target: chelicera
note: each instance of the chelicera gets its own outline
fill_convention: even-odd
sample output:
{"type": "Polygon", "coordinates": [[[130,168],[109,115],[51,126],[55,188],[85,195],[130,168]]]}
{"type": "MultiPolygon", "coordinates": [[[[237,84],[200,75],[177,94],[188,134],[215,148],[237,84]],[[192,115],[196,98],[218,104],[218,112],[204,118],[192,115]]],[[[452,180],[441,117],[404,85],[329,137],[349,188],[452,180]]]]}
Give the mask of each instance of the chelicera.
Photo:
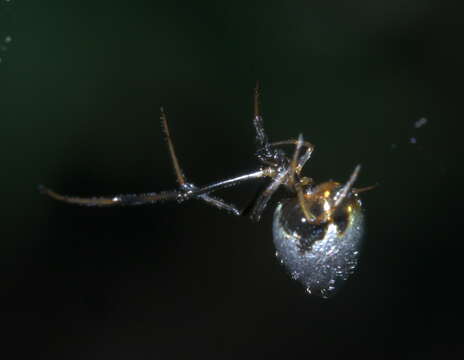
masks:
{"type": "Polygon", "coordinates": [[[260,111],[260,93],[257,85],[254,91],[254,113],[253,120],[258,148],[256,152],[256,156],[260,164],[256,170],[236,177],[214,182],[205,186],[197,186],[188,180],[181,169],[171,137],[165,112],[161,107],[161,120],[178,185],[174,190],[153,193],[133,194],[124,194],[102,197],[79,197],[63,195],[40,185],[38,190],[54,199],[68,203],[86,206],[100,206],[137,205],[150,204],[173,200],[179,203],[192,199],[197,199],[234,215],[247,215],[254,221],[259,221],[273,194],[283,185],[292,196],[279,201],[274,213],[273,234],[277,256],[290,272],[293,278],[303,283],[308,292],[327,297],[334,293],[338,288],[356,268],[359,255],[360,244],[364,231],[364,216],[358,194],[371,188],[354,189],[353,186],[360,172],[360,165],[356,166],[347,181],[343,183],[328,181],[318,185],[310,178],[302,175],[302,170],[314,151],[314,146],[300,135],[295,139],[273,142],[269,141],[263,126],[263,118],[260,111]],[[213,195],[217,191],[262,178],[268,178],[270,182],[245,211],[213,195]],[[293,153],[289,156],[283,151],[282,146],[294,145],[293,153]]]}

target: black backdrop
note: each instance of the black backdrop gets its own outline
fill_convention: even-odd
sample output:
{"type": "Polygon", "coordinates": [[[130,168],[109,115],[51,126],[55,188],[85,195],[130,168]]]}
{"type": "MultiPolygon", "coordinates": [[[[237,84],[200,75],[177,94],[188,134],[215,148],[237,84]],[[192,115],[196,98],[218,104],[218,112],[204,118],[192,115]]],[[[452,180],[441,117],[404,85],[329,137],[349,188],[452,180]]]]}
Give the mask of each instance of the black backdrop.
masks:
{"type": "MultiPolygon", "coordinates": [[[[302,357],[309,358],[460,358],[463,354],[461,323],[462,186],[462,63],[462,9],[440,1],[352,1],[347,4],[300,1],[223,4],[219,2],[93,1],[4,1],[0,1],[0,93],[2,214],[1,263],[2,326],[9,335],[3,338],[17,353],[47,359],[104,359],[302,357]],[[336,297],[327,301],[308,296],[300,285],[290,278],[275,258],[271,232],[272,205],[258,225],[194,202],[130,208],[97,209],[68,206],[39,195],[35,188],[40,182],[67,194],[88,195],[157,191],[176,186],[159,122],[159,106],[167,109],[177,150],[185,173],[198,185],[255,169],[251,92],[257,78],[262,83],[265,124],[272,140],[291,138],[302,132],[317,148],[305,172],[317,180],[345,180],[357,162],[363,164],[359,185],[381,184],[363,196],[368,224],[359,270],[336,297]],[[417,130],[413,123],[424,117],[429,122],[417,130]]],[[[221,195],[243,206],[256,190],[256,184],[228,190],[221,195]]]]}

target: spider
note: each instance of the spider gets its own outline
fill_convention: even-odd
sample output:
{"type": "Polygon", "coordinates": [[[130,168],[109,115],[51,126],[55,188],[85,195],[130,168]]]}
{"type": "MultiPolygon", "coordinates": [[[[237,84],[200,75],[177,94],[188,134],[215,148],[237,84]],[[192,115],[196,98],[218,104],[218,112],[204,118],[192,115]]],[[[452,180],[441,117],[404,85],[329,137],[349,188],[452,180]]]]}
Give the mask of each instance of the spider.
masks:
{"type": "Polygon", "coordinates": [[[255,155],[261,165],[255,171],[200,187],[187,180],[179,164],[171,137],[165,112],[162,107],[160,117],[171,159],[177,179],[178,189],[154,193],[132,194],[123,194],[105,197],[74,197],[60,194],[43,186],[39,186],[40,192],[62,202],[87,206],[142,205],[174,200],[180,203],[192,199],[198,199],[234,215],[247,215],[254,221],[259,221],[270,199],[279,187],[286,187],[292,196],[279,201],[274,212],[273,229],[273,237],[277,256],[289,271],[292,277],[302,283],[308,292],[326,298],[333,294],[355,269],[358,261],[360,244],[364,231],[364,216],[358,194],[373,187],[367,187],[359,189],[352,188],[360,172],[360,164],[355,167],[348,180],[343,184],[332,180],[316,185],[313,179],[302,175],[303,168],[312,155],[314,147],[310,142],[304,140],[301,134],[295,139],[273,142],[269,141],[263,126],[263,118],[260,111],[260,94],[258,83],[254,90],[254,113],[253,120],[258,148],[255,155]],[[269,178],[270,182],[246,210],[240,210],[235,206],[211,194],[219,190],[262,178],[269,178]],[[291,157],[287,156],[281,147],[292,144],[295,148],[291,157]]]}

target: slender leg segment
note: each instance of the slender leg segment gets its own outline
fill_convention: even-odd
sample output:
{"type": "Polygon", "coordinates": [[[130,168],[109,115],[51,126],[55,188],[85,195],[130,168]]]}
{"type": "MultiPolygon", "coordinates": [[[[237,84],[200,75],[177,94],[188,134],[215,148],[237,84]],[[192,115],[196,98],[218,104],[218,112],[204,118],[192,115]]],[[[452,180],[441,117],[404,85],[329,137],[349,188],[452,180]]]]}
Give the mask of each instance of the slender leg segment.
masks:
{"type": "Polygon", "coordinates": [[[284,181],[289,171],[289,167],[283,171],[276,176],[271,183],[259,196],[256,200],[252,209],[250,213],[250,218],[254,221],[259,221],[263,212],[266,207],[268,202],[272,196],[279,187],[284,181]]]}
{"type": "Polygon", "coordinates": [[[352,188],[352,192],[356,193],[357,194],[368,191],[375,189],[375,188],[380,185],[378,183],[376,184],[360,188],[352,188]]]}
{"type": "Polygon", "coordinates": [[[182,186],[186,184],[185,176],[182,171],[179,164],[178,159],[175,152],[173,143],[171,138],[166,115],[162,106],[160,109],[160,116],[162,123],[162,127],[164,132],[166,136],[166,140],[169,150],[170,155],[174,169],[178,184],[182,186]]]}
{"type": "Polygon", "coordinates": [[[264,130],[263,124],[263,120],[262,115],[260,111],[260,101],[259,84],[257,81],[254,91],[254,113],[253,122],[256,132],[257,136],[257,140],[260,148],[269,149],[269,142],[264,130]]]}
{"type": "Polygon", "coordinates": [[[216,197],[209,196],[206,192],[198,193],[198,189],[193,183],[188,183],[185,176],[180,167],[178,159],[176,155],[172,139],[169,130],[167,118],[163,108],[161,106],[161,116],[160,116],[162,123],[163,130],[166,136],[166,140],[169,150],[170,155],[178,183],[182,191],[183,190],[186,192],[185,197],[191,197],[193,192],[196,193],[195,197],[200,199],[211,205],[216,207],[230,212],[236,215],[240,215],[240,212],[234,205],[228,204],[221,199],[216,197]]]}
{"type": "Polygon", "coordinates": [[[338,197],[335,199],[334,208],[337,208],[346,197],[351,189],[359,174],[361,167],[359,163],[355,168],[349,179],[345,184],[342,189],[339,193],[338,197]]]}
{"type": "Polygon", "coordinates": [[[263,169],[251,173],[224,180],[216,182],[212,184],[205,186],[197,191],[197,193],[204,193],[211,192],[231,187],[247,181],[254,180],[266,177],[268,172],[267,169],[263,169]]]}
{"type": "Polygon", "coordinates": [[[80,197],[68,196],[57,193],[39,184],[39,191],[43,194],[47,195],[56,200],[68,203],[86,206],[106,207],[110,206],[127,205],[134,205],[151,204],[164,201],[177,200],[179,196],[178,191],[169,191],[157,193],[129,194],[122,194],[105,197],[80,197]]]}
{"type": "Polygon", "coordinates": [[[271,164],[276,157],[275,155],[276,151],[272,149],[266,134],[264,130],[263,122],[263,118],[260,109],[260,101],[259,84],[257,81],[254,93],[254,112],[253,123],[256,133],[256,138],[258,145],[258,150],[256,154],[258,158],[262,161],[266,163],[271,164]]]}
{"type": "Polygon", "coordinates": [[[150,204],[166,201],[176,201],[180,203],[192,199],[200,199],[217,208],[228,211],[235,215],[241,215],[241,212],[235,206],[228,204],[219,198],[206,195],[209,193],[237,185],[244,182],[268,176],[264,171],[260,170],[255,172],[213,183],[203,187],[197,187],[190,183],[185,183],[180,190],[175,190],[157,193],[129,194],[121,194],[104,197],[79,197],[63,195],[56,192],[39,184],[39,192],[59,201],[85,206],[107,207],[112,206],[127,206],[150,204]]]}
{"type": "Polygon", "coordinates": [[[288,184],[292,187],[294,187],[295,181],[295,174],[298,174],[297,166],[300,153],[303,143],[303,138],[302,134],[300,134],[297,141],[292,159],[290,163],[290,167],[288,175],[288,184]]]}
{"type": "MultiPolygon", "coordinates": [[[[314,149],[314,145],[307,141],[303,140],[302,139],[301,146],[305,148],[306,148],[306,150],[304,154],[300,157],[297,163],[296,168],[295,170],[296,174],[300,174],[301,171],[305,164],[310,158],[314,149]]],[[[300,139],[289,139],[291,140],[287,140],[275,142],[270,143],[271,146],[292,145],[298,146],[300,139]]]]}

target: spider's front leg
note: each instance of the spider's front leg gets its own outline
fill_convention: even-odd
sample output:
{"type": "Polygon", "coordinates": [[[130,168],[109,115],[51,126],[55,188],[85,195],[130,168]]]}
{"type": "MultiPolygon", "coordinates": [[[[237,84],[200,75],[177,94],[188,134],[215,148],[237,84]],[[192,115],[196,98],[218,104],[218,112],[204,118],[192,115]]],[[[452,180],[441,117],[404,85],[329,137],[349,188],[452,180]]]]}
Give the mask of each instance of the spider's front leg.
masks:
{"type": "Polygon", "coordinates": [[[237,216],[242,213],[235,205],[226,203],[225,201],[219,198],[208,195],[212,192],[229,187],[234,186],[244,181],[252,180],[266,176],[262,171],[258,171],[233,178],[220,181],[214,183],[200,188],[196,186],[192,183],[188,182],[181,168],[175,151],[168,124],[167,117],[162,107],[161,110],[161,120],[163,129],[166,136],[166,140],[177,181],[179,185],[179,189],[176,196],[176,199],[179,203],[193,198],[202,200],[209,204],[222,210],[225,210],[237,216]]]}

